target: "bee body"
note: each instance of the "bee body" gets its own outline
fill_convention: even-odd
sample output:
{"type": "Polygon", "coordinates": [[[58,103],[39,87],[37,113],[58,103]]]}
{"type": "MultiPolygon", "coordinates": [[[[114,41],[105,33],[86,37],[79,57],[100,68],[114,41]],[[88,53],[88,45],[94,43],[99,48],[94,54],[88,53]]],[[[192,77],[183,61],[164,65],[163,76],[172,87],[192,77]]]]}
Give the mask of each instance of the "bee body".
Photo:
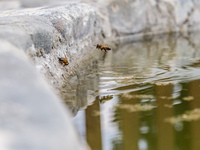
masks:
{"type": "Polygon", "coordinates": [[[67,58],[62,57],[58,57],[59,62],[64,65],[64,66],[69,64],[69,63],[67,59],[67,58]]]}
{"type": "Polygon", "coordinates": [[[107,50],[111,50],[112,49],[108,47],[100,44],[97,44],[96,48],[98,49],[105,50],[103,51],[107,52],[107,50]]]}
{"type": "Polygon", "coordinates": [[[105,102],[110,100],[113,99],[113,95],[106,95],[108,96],[104,96],[100,98],[99,97],[100,103],[105,103],[105,102]]]}

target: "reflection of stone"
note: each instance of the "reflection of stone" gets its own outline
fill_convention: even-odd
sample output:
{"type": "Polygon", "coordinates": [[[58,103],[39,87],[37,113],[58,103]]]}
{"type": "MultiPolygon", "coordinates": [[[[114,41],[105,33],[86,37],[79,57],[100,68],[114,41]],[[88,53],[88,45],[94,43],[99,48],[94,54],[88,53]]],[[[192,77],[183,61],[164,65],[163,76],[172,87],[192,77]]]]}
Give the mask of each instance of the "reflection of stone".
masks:
{"type": "Polygon", "coordinates": [[[123,109],[124,109],[131,112],[145,111],[149,111],[153,109],[154,108],[156,107],[148,104],[142,104],[144,105],[140,104],[134,104],[136,105],[127,104],[122,104],[118,106],[116,106],[116,108],[123,109]]]}
{"type": "Polygon", "coordinates": [[[85,111],[85,115],[86,129],[86,137],[88,144],[92,150],[101,150],[102,148],[102,136],[101,125],[100,109],[100,105],[98,100],[96,99],[94,102],[94,104],[88,107],[85,111]]]}
{"type": "Polygon", "coordinates": [[[194,97],[192,96],[186,96],[188,97],[183,97],[183,100],[188,101],[194,100],[194,97]]]}
{"type": "Polygon", "coordinates": [[[123,44],[119,45],[120,50],[114,53],[112,60],[113,63],[112,72],[113,75],[122,74],[124,75],[113,77],[117,78],[114,80],[119,84],[125,85],[136,84],[140,85],[143,84],[160,85],[166,86],[169,84],[176,84],[180,81],[185,80],[192,80],[197,78],[200,76],[200,72],[198,72],[196,68],[191,65],[195,65],[191,60],[198,61],[200,57],[200,53],[198,52],[200,43],[197,39],[199,38],[198,33],[192,33],[188,38],[180,37],[175,36],[177,35],[159,36],[155,36],[151,38],[151,40],[143,42],[138,41],[138,42],[123,44]]]}
{"type": "Polygon", "coordinates": [[[152,95],[143,95],[145,94],[133,95],[128,93],[124,93],[123,95],[122,93],[123,98],[128,99],[152,99],[155,97],[152,95]]]}
{"type": "Polygon", "coordinates": [[[200,109],[198,108],[195,109],[190,111],[188,111],[185,113],[179,116],[175,117],[173,117],[165,119],[165,121],[170,123],[173,124],[180,123],[178,122],[189,121],[187,122],[193,121],[200,120],[200,109]]]}
{"type": "Polygon", "coordinates": [[[61,87],[60,95],[70,109],[74,115],[80,110],[84,109],[88,107],[88,105],[92,105],[95,99],[95,98],[98,94],[98,82],[99,80],[97,74],[96,76],[98,64],[95,60],[94,62],[92,62],[90,66],[89,65],[87,69],[85,69],[77,71],[76,75],[72,76],[66,80],[62,88],[61,87]]]}

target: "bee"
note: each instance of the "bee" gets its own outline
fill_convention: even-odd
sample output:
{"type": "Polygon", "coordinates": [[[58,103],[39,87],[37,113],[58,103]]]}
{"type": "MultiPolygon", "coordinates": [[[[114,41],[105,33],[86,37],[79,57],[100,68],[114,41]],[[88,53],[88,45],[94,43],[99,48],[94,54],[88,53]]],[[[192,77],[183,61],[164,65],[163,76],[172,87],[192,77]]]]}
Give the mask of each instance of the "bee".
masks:
{"type": "Polygon", "coordinates": [[[98,49],[105,50],[103,51],[107,52],[107,50],[111,50],[112,49],[108,47],[100,44],[97,44],[96,47],[98,49]]]}
{"type": "Polygon", "coordinates": [[[69,63],[66,57],[58,57],[59,63],[63,64],[64,66],[69,64],[69,63]]]}
{"type": "Polygon", "coordinates": [[[102,102],[102,104],[105,103],[107,101],[111,100],[112,98],[113,100],[113,95],[106,95],[108,96],[104,96],[100,98],[101,97],[98,97],[101,104],[102,102]]]}

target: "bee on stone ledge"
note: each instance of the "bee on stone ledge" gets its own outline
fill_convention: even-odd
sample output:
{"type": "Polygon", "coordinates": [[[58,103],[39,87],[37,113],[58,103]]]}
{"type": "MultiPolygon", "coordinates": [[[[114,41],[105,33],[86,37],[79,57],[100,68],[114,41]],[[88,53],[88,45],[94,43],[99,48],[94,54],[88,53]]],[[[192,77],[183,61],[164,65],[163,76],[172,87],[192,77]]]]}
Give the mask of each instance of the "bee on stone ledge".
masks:
{"type": "Polygon", "coordinates": [[[58,57],[59,63],[65,66],[69,64],[69,63],[66,57],[65,58],[63,57],[58,57]]]}
{"type": "Polygon", "coordinates": [[[97,44],[96,47],[96,49],[100,49],[105,51],[106,52],[108,51],[106,50],[110,50],[112,49],[108,47],[100,44],[97,44]]]}

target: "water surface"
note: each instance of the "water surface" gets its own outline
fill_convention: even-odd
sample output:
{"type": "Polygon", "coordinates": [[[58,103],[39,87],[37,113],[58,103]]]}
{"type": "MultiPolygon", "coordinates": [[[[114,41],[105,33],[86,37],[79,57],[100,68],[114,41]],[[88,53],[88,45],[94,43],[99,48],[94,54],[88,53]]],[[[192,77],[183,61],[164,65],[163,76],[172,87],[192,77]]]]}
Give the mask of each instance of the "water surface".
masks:
{"type": "Polygon", "coordinates": [[[79,72],[76,77],[72,77],[72,85],[66,90],[64,100],[74,114],[74,121],[82,139],[85,139],[92,150],[185,150],[200,150],[200,55],[200,36],[197,34],[191,34],[186,37],[179,35],[173,35],[165,36],[161,35],[144,41],[131,42],[119,45],[118,48],[106,53],[99,51],[102,56],[100,61],[91,62],[90,66],[86,72],[79,72]]]}

